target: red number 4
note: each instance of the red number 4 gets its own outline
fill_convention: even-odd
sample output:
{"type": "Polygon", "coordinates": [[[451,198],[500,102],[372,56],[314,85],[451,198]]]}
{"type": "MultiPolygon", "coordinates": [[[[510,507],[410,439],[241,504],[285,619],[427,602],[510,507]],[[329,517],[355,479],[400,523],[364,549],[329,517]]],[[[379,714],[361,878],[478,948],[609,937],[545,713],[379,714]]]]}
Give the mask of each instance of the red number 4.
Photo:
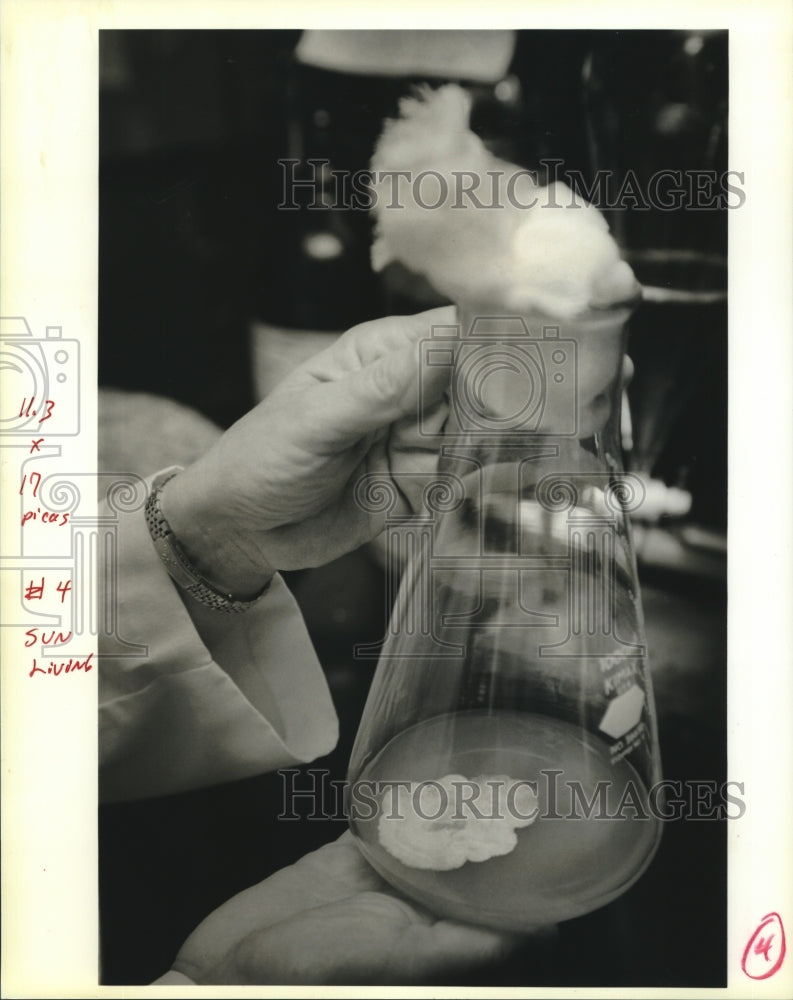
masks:
{"type": "Polygon", "coordinates": [[[741,964],[743,971],[749,978],[756,980],[768,979],[778,971],[784,960],[786,952],[785,932],[779,913],[771,912],[764,917],[748,941],[744,951],[741,964]]]}

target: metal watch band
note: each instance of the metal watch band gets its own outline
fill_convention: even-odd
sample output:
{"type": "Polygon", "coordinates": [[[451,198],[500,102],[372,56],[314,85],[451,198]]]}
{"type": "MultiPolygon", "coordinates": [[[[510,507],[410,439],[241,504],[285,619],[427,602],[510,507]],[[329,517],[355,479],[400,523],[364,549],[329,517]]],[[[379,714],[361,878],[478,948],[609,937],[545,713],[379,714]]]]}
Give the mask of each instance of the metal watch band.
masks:
{"type": "Polygon", "coordinates": [[[270,587],[269,582],[258,595],[248,600],[241,600],[220,590],[198,572],[179,545],[164,515],[161,504],[161,491],[168,481],[184,470],[176,465],[155,476],[145,507],[145,518],[154,547],[173,581],[196,601],[216,611],[227,613],[244,613],[261,600],[270,587]]]}

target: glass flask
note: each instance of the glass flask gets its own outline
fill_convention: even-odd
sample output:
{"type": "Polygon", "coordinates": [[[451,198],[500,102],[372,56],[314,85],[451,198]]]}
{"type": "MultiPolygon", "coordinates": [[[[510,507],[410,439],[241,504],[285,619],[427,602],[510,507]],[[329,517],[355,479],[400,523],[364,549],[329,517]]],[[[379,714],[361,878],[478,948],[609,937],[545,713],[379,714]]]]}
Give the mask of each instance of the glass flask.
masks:
{"type": "MultiPolygon", "coordinates": [[[[646,656],[642,612],[627,514],[642,498],[641,480],[622,471],[619,430],[626,323],[631,310],[629,305],[564,321],[538,316],[497,316],[486,308],[458,310],[458,325],[435,327],[421,346],[422,379],[434,365],[450,367],[449,414],[440,445],[438,474],[424,483],[422,512],[411,518],[386,520],[390,569],[402,571],[387,632],[380,647],[358,647],[358,656],[380,656],[351,757],[347,806],[351,827],[368,862],[396,889],[440,915],[493,927],[524,931],[584,914],[609,902],[627,889],[649,865],[661,835],[655,791],[660,774],[656,718],[646,656]]],[[[388,510],[395,487],[371,475],[358,483],[358,501],[369,510],[388,510]]]]}

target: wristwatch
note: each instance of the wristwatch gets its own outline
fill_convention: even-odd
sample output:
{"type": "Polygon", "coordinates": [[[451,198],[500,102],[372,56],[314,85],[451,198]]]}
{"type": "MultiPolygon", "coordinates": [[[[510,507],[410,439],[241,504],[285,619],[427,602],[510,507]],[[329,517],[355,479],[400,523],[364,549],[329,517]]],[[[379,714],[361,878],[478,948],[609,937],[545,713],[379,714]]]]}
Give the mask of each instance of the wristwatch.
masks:
{"type": "Polygon", "coordinates": [[[270,582],[252,599],[239,599],[217,587],[199,573],[179,544],[164,514],[161,504],[161,494],[166,483],[183,471],[182,467],[174,466],[155,476],[145,507],[145,519],[156,551],[173,581],[196,601],[216,611],[227,613],[244,613],[261,600],[269,589],[270,582]]]}

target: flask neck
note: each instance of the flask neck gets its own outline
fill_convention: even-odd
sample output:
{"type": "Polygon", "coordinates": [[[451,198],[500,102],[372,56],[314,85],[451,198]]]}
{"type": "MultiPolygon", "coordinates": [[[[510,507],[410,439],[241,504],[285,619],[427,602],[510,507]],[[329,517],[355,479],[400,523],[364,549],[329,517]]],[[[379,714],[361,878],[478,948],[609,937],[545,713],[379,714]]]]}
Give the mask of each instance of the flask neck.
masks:
{"type": "Polygon", "coordinates": [[[460,310],[457,335],[444,346],[453,363],[450,385],[450,410],[442,445],[441,470],[465,476],[468,466],[523,465],[532,460],[570,473],[621,470],[620,421],[628,310],[601,311],[573,320],[550,321],[546,316],[485,316],[483,310],[460,310]]]}

